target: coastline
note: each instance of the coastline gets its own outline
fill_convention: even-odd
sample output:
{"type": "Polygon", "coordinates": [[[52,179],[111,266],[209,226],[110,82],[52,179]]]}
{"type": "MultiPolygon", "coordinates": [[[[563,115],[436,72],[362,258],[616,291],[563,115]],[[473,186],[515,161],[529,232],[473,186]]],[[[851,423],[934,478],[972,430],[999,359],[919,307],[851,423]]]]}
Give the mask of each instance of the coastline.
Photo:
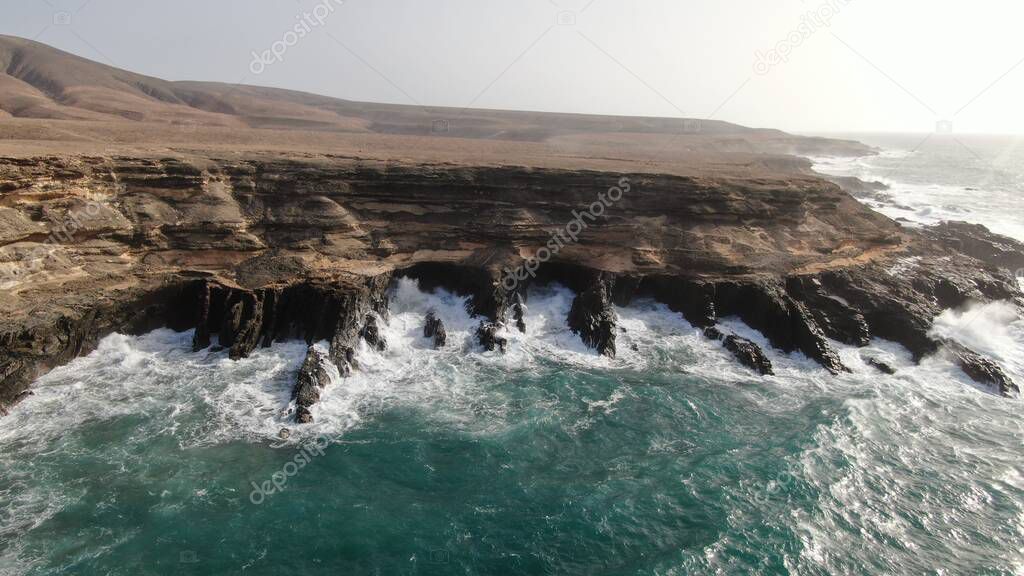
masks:
{"type": "Polygon", "coordinates": [[[993,232],[1024,242],[1024,223],[1014,216],[1024,209],[1019,199],[1024,188],[1024,178],[1016,167],[1019,163],[1019,138],[1008,136],[971,136],[866,134],[867,144],[878,149],[878,154],[859,156],[808,156],[814,172],[839,185],[869,207],[908,226],[933,226],[946,221],[961,221],[984,225],[993,232]],[[880,147],[879,141],[886,142],[891,147],[880,147]]]}

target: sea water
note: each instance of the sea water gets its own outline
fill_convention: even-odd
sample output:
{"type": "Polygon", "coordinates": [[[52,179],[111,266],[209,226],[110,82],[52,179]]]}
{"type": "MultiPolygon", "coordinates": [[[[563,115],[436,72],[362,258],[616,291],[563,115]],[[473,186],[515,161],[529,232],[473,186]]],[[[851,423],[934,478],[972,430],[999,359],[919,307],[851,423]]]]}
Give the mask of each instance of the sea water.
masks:
{"type": "Polygon", "coordinates": [[[853,176],[869,182],[880,182],[890,187],[878,197],[861,199],[867,204],[891,217],[918,224],[933,224],[946,220],[957,220],[986,225],[995,232],[1024,241],[1024,136],[993,136],[934,134],[930,135],[872,134],[858,134],[845,136],[879,148],[877,155],[854,158],[827,157],[813,158],[815,171],[838,176],[853,176]]]}
{"type": "MultiPolygon", "coordinates": [[[[484,352],[472,342],[477,321],[466,315],[463,299],[441,291],[428,293],[406,278],[392,289],[387,351],[358,350],[360,370],[345,380],[333,374],[310,425],[296,426],[287,412],[294,378],[307,350],[304,343],[280,343],[235,363],[223,352],[191,352],[191,334],[161,330],[142,337],[110,336],[92,353],[48,374],[0,425],[0,575],[327,574],[349,575],[600,574],[1024,574],[1024,405],[972,382],[942,354],[915,365],[902,347],[877,339],[864,349],[834,344],[853,373],[834,377],[800,354],[784,355],[735,318],[723,327],[762,344],[776,367],[775,377],[757,377],[664,305],[645,300],[617,310],[622,328],[614,361],[589,351],[564,325],[573,294],[556,285],[529,294],[526,335],[510,330],[507,354],[484,352]],[[448,327],[448,344],[438,351],[422,334],[424,316],[433,309],[448,327]],[[895,376],[881,375],[865,361],[880,358],[898,369],[895,376]]],[[[936,335],[955,338],[1000,362],[1017,381],[1024,384],[1024,324],[1009,304],[994,303],[942,314],[932,327],[936,335]]],[[[962,213],[1011,234],[1017,215],[978,201],[962,213]]],[[[932,197],[898,199],[904,191],[928,195],[893,175],[893,201],[918,207],[941,199],[959,184],[944,183],[932,197]]],[[[884,154],[864,164],[891,162],[884,154]]]]}

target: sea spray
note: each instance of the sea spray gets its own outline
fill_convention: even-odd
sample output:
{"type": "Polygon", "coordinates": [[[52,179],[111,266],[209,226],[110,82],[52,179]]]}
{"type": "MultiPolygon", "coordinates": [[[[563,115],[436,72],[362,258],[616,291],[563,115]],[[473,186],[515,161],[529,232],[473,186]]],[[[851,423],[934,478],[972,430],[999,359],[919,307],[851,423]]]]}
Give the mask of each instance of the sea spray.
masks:
{"type": "MultiPolygon", "coordinates": [[[[598,565],[613,573],[905,573],[943,564],[952,573],[1011,573],[1024,559],[1014,543],[1024,534],[1024,485],[1020,471],[1020,403],[977,390],[947,358],[928,358],[918,367],[900,346],[877,340],[864,349],[834,344],[853,373],[834,377],[800,354],[782,354],[737,319],[723,319],[722,327],[763,344],[778,373],[763,379],[746,370],[677,314],[648,299],[618,310],[626,347],[614,361],[587,350],[564,326],[573,294],[561,286],[542,287],[530,293],[526,335],[510,330],[509,354],[485,353],[474,342],[464,299],[442,291],[423,293],[412,280],[399,280],[391,296],[391,320],[381,327],[390,344],[386,352],[359,347],[360,372],[329,384],[314,425],[294,426],[287,442],[278,437],[306,343],[281,343],[234,363],[222,353],[190,352],[190,335],[161,331],[137,338],[112,335],[95,352],[45,376],[0,430],[0,564],[40,574],[70,567],[84,575],[148,568],[159,573],[265,571],[284,564],[299,572],[382,573],[424,572],[583,573],[598,565]],[[422,322],[433,308],[449,327],[449,342],[438,351],[422,334],[422,322]],[[276,474],[282,489],[255,506],[249,496],[276,474]],[[862,358],[883,355],[897,374],[881,375],[862,358]],[[328,438],[321,454],[303,450],[328,438]],[[67,525],[78,526],[72,542],[65,537],[67,525]]],[[[970,309],[936,320],[936,330],[960,328],[976,339],[989,334],[993,353],[1019,336],[996,305],[967,327],[970,309]]]]}

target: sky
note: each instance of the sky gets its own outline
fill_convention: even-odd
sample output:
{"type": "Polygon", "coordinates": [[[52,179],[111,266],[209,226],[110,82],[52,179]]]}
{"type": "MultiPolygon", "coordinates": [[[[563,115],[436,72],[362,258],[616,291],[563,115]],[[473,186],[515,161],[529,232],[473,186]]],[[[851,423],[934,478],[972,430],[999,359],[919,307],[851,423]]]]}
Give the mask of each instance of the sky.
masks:
{"type": "Polygon", "coordinates": [[[409,104],[610,114],[710,118],[798,132],[889,132],[1024,133],[1024,33],[1024,2],[1015,0],[384,0],[4,0],[0,5],[0,32],[36,40],[100,62],[170,80],[205,80],[281,87],[355,100],[409,104]]]}

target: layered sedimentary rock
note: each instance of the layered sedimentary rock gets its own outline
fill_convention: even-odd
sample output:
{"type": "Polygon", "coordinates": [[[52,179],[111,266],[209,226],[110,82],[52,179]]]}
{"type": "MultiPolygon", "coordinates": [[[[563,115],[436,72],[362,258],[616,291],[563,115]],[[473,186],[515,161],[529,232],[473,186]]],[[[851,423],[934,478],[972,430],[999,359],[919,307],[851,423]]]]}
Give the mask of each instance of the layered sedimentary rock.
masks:
{"type": "MultiPolygon", "coordinates": [[[[567,323],[604,354],[614,351],[614,307],[639,296],[654,297],[702,328],[734,315],[764,334],[774,348],[805,353],[834,374],[845,370],[830,341],[863,346],[871,336],[894,340],[921,358],[944,347],[929,334],[932,321],[942,310],[977,301],[1004,300],[1024,304],[1010,267],[1019,248],[972,228],[971,241],[953,245],[948,236],[910,230],[864,207],[834,185],[797,171],[767,171],[758,176],[601,172],[523,167],[393,164],[347,158],[222,157],[193,155],[174,157],[57,157],[0,159],[0,218],[5,223],[0,245],[0,405],[11,406],[41,373],[92,349],[99,338],[114,331],[137,333],[164,326],[195,331],[196,350],[219,344],[234,358],[243,358],[260,346],[287,339],[330,342],[329,357],[343,375],[353,369],[360,337],[379,345],[380,319],[387,319],[387,288],[397,274],[417,278],[424,290],[441,287],[469,297],[468,310],[483,319],[480,335],[485,347],[501,350],[501,323],[525,329],[523,309],[531,283],[558,281],[579,294],[567,323]],[[597,216],[588,212],[600,195],[626,178],[631,190],[597,216]],[[503,271],[524,266],[532,272],[514,287],[503,281],[503,271]],[[580,223],[574,239],[565,237],[569,222],[580,223]],[[534,259],[542,248],[550,248],[543,266],[534,259]]],[[[992,370],[968,370],[991,381],[992,370]]]]}

